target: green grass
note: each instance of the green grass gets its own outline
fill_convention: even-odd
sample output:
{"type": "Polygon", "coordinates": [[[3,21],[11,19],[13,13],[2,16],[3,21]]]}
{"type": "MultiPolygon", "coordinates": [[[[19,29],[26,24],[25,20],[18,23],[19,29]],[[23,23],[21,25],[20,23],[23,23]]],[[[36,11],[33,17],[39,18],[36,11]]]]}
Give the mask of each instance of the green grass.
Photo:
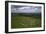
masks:
{"type": "Polygon", "coordinates": [[[37,27],[41,27],[41,18],[37,16],[24,16],[18,15],[16,16],[11,16],[11,28],[32,28],[37,27]]]}

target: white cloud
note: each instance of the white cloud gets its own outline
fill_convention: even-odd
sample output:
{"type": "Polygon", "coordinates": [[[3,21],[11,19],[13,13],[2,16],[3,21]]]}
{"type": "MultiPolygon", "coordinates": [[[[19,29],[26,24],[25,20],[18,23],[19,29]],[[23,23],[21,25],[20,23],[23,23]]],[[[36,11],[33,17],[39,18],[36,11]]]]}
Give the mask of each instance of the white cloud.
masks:
{"type": "Polygon", "coordinates": [[[19,8],[15,9],[17,8],[12,9],[12,12],[19,13],[40,13],[41,12],[41,8],[31,7],[33,8],[29,7],[21,7],[19,8]]]}

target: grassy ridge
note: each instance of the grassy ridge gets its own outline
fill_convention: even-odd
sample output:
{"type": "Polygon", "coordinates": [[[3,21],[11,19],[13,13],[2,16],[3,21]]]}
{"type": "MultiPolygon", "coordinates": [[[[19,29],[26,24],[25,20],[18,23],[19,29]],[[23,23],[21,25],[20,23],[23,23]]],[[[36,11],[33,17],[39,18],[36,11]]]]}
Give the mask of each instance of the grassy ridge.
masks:
{"type": "Polygon", "coordinates": [[[11,28],[30,28],[37,27],[41,27],[41,17],[39,16],[33,16],[29,15],[31,16],[25,15],[27,16],[23,15],[11,15],[11,28]]]}

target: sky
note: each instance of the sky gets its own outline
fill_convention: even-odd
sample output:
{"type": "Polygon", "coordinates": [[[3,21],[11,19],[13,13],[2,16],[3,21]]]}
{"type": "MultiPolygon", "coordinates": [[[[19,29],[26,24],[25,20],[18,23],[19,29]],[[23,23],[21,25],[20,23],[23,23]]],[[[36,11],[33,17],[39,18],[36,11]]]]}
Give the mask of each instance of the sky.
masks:
{"type": "Polygon", "coordinates": [[[16,5],[11,5],[11,12],[14,13],[40,13],[41,11],[41,6],[28,6],[16,5]]]}

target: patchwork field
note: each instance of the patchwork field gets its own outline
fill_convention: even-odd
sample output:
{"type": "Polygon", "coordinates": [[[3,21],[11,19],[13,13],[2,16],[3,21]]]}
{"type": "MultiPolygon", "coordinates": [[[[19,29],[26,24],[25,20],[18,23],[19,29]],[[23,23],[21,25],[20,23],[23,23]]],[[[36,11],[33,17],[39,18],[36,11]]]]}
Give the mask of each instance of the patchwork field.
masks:
{"type": "Polygon", "coordinates": [[[25,15],[27,16],[23,15],[11,15],[11,28],[30,28],[41,27],[41,17],[39,16],[33,16],[29,15],[31,16],[25,15]]]}

